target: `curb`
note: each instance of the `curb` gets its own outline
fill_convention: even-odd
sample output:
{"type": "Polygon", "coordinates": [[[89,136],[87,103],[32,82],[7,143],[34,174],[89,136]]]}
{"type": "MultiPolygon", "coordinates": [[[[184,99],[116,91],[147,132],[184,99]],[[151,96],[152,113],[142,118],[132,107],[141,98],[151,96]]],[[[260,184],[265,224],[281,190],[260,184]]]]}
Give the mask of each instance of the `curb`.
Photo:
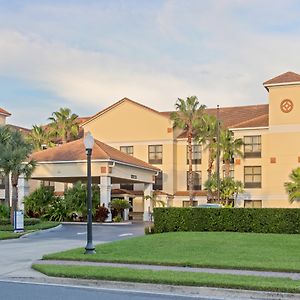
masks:
{"type": "Polygon", "coordinates": [[[42,229],[32,232],[30,232],[20,236],[19,238],[21,239],[23,238],[27,238],[28,236],[40,233],[41,231],[44,232],[48,232],[55,231],[61,228],[62,226],[62,224],[60,224],[56,226],[51,228],[46,229],[42,229]]]}
{"type": "MultiPolygon", "coordinates": [[[[93,222],[92,225],[95,226],[120,226],[131,225],[133,224],[132,222],[128,222],[112,223],[99,223],[93,222]]],[[[62,225],[87,225],[87,222],[61,222],[62,225]]]]}
{"type": "Polygon", "coordinates": [[[1,278],[0,282],[6,282],[40,284],[75,287],[81,288],[116,291],[132,292],[138,294],[149,294],[156,295],[154,294],[173,296],[185,296],[204,299],[220,299],[224,300],[239,299],[258,299],[262,300],[273,299],[275,300],[300,299],[300,294],[285,293],[277,292],[260,291],[236,289],[232,289],[198,286],[200,287],[165,285],[144,283],[124,282],[117,281],[95,280],[50,277],[38,278],[19,277],[15,278],[1,278]]]}

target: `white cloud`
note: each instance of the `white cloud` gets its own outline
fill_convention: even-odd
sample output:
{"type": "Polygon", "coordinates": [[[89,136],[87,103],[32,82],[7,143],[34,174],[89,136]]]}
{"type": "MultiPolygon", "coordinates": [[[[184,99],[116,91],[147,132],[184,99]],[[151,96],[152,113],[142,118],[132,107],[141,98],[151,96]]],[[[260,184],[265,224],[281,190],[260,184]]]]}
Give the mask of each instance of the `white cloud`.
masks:
{"type": "Polygon", "coordinates": [[[69,102],[69,106],[85,107],[89,105],[98,110],[125,96],[139,101],[160,110],[171,110],[177,98],[196,94],[202,102],[210,106],[218,104],[225,106],[267,102],[267,94],[263,87],[262,82],[285,71],[300,71],[300,61],[297,56],[300,51],[298,14],[293,5],[297,2],[289,1],[275,3],[270,1],[172,1],[163,1],[162,7],[150,7],[148,15],[143,5],[136,9],[122,5],[106,6],[99,9],[98,5],[75,6],[56,6],[51,3],[46,6],[26,6],[18,20],[18,13],[9,13],[9,20],[16,19],[14,23],[0,29],[0,75],[6,75],[26,81],[29,86],[45,90],[69,102]],[[29,17],[38,15],[45,16],[45,21],[29,17]],[[22,23],[26,24],[26,30],[20,30],[22,23]],[[68,12],[75,18],[68,20],[68,12]],[[283,26],[282,20],[287,20],[283,26]]]}

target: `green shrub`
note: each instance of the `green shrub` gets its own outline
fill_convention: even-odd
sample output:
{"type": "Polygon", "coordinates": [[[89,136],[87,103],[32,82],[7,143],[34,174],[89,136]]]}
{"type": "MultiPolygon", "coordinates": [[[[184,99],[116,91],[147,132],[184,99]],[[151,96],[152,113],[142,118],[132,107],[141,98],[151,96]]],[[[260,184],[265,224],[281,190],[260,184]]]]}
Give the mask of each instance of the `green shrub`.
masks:
{"type": "Polygon", "coordinates": [[[122,217],[118,215],[119,216],[117,216],[113,218],[113,222],[118,223],[122,221],[122,217]]]}
{"type": "MultiPolygon", "coordinates": [[[[74,186],[70,188],[65,192],[64,197],[68,207],[70,214],[75,213],[79,215],[81,217],[86,218],[87,214],[87,187],[86,185],[81,183],[82,182],[77,182],[74,186]]],[[[94,214],[96,210],[96,206],[99,204],[100,200],[99,190],[98,186],[94,185],[92,187],[92,206],[93,214],[94,214]]]]}
{"type": "Polygon", "coordinates": [[[293,234],[300,233],[300,209],[268,208],[228,208],[224,209],[208,208],[174,208],[154,208],[154,222],[155,232],[192,231],[220,231],[243,232],[270,233],[286,233],[293,234]]]}
{"type": "Polygon", "coordinates": [[[124,209],[128,209],[132,207],[131,206],[129,202],[127,200],[123,199],[115,198],[117,199],[113,199],[110,204],[110,207],[115,210],[120,218],[122,219],[122,212],[124,209]]]}
{"type": "Polygon", "coordinates": [[[94,217],[95,221],[98,222],[106,222],[104,221],[108,218],[109,212],[109,210],[105,207],[99,204],[98,203],[94,217]]]}
{"type": "Polygon", "coordinates": [[[11,224],[11,223],[10,219],[3,219],[5,218],[2,219],[1,217],[0,221],[0,225],[7,225],[11,224]]]}
{"type": "Polygon", "coordinates": [[[6,205],[4,204],[0,204],[0,219],[9,219],[10,217],[10,208],[6,205]]]}
{"type": "Polygon", "coordinates": [[[57,197],[56,200],[51,203],[48,208],[46,213],[43,216],[44,219],[51,221],[55,221],[60,222],[68,219],[69,217],[69,209],[66,202],[64,198],[61,198],[57,197]]]}
{"type": "Polygon", "coordinates": [[[36,218],[25,218],[24,221],[24,225],[27,226],[39,224],[41,223],[41,220],[36,218]]]}
{"type": "Polygon", "coordinates": [[[29,217],[38,218],[45,214],[47,211],[49,206],[52,202],[56,200],[56,198],[54,195],[54,190],[51,188],[43,186],[41,186],[29,195],[24,198],[25,212],[25,214],[29,217]]]}

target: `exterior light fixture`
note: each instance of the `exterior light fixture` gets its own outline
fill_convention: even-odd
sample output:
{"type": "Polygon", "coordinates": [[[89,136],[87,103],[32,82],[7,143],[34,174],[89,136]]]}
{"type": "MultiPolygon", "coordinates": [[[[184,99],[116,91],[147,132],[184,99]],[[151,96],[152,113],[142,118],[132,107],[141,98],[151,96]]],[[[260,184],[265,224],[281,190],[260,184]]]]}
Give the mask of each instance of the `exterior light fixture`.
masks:
{"type": "Polygon", "coordinates": [[[84,139],[84,143],[86,151],[87,159],[87,206],[88,210],[87,217],[87,243],[85,249],[85,254],[92,254],[96,253],[95,248],[93,244],[92,237],[92,186],[91,165],[91,159],[92,151],[94,144],[94,139],[90,132],[88,132],[85,137],[84,139]]]}

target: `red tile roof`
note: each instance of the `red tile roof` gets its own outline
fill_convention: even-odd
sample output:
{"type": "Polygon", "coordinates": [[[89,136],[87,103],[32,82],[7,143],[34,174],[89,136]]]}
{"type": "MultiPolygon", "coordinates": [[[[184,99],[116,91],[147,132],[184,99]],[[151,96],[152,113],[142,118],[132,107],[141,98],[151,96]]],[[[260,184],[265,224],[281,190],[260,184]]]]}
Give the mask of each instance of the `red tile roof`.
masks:
{"type": "Polygon", "coordinates": [[[5,110],[1,108],[0,109],[0,114],[7,116],[11,116],[11,114],[5,110]]]}
{"type": "MultiPolygon", "coordinates": [[[[44,161],[50,162],[53,161],[77,161],[86,160],[86,152],[84,144],[83,139],[79,139],[56,147],[33,153],[30,158],[35,160],[39,162],[44,161]]],[[[154,170],[158,171],[159,169],[145,162],[127,154],[120,151],[112,147],[97,140],[95,142],[92,153],[92,160],[110,160],[124,163],[135,166],[154,170]]]]}
{"type": "MultiPolygon", "coordinates": [[[[226,128],[244,128],[263,127],[267,127],[269,124],[269,104],[262,104],[260,105],[241,106],[233,107],[221,107],[219,110],[219,115],[222,126],[226,128]]],[[[217,108],[209,108],[205,110],[206,114],[217,116],[217,108]]],[[[179,138],[186,138],[186,133],[184,132],[177,137],[179,138]]],[[[164,114],[170,114],[170,112],[164,112],[164,114]]]]}
{"type": "Polygon", "coordinates": [[[296,82],[300,82],[300,75],[296,73],[292,72],[286,72],[267,81],[262,84],[265,86],[266,86],[274,84],[287,83],[296,82]]]}
{"type": "MultiPolygon", "coordinates": [[[[200,191],[193,191],[193,196],[207,196],[207,191],[202,190],[200,191]]],[[[174,196],[189,196],[189,191],[178,191],[176,192],[175,192],[174,196]]]]}

